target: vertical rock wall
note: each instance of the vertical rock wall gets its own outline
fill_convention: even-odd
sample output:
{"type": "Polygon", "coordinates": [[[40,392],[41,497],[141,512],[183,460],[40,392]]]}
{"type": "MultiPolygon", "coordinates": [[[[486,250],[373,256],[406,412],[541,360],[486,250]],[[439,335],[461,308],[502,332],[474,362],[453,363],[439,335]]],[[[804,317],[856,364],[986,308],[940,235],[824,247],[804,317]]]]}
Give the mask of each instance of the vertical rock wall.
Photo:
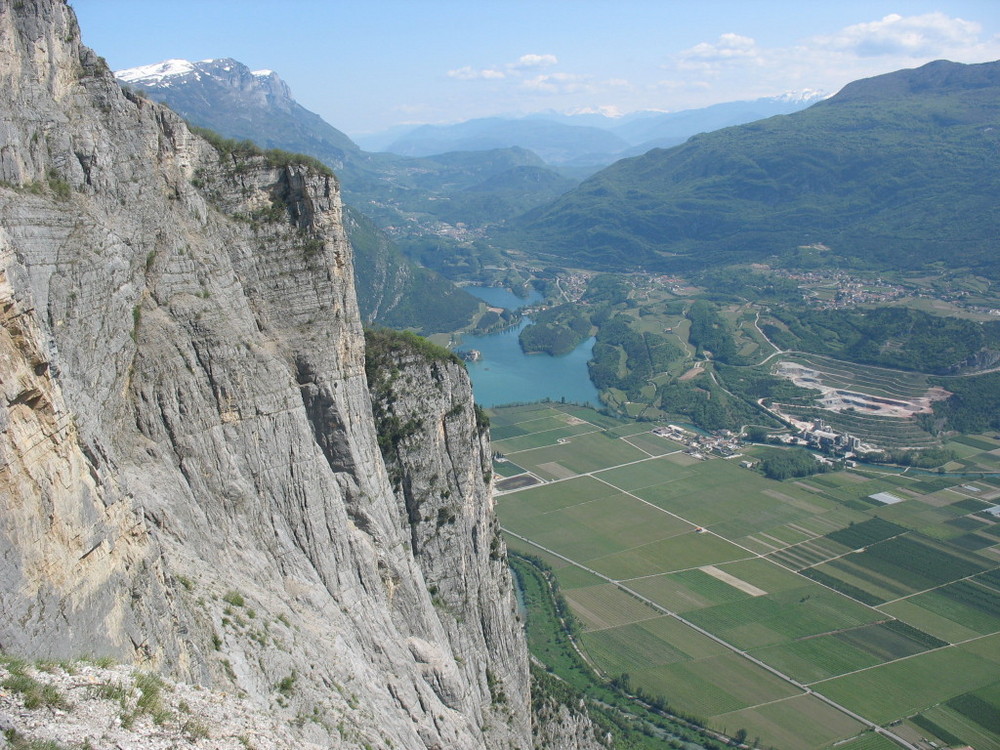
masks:
{"type": "Polygon", "coordinates": [[[404,334],[376,330],[368,335],[368,376],[380,445],[402,510],[404,531],[410,535],[410,543],[466,680],[479,687],[480,698],[495,733],[509,731],[512,723],[518,733],[528,731],[529,714],[521,709],[520,697],[529,693],[524,644],[517,619],[510,572],[506,564],[506,550],[493,509],[491,459],[488,434],[482,413],[474,406],[470,382],[463,364],[454,355],[404,334]]]}
{"type": "Polygon", "coordinates": [[[171,111],[121,91],[99,58],[82,46],[71,10],[57,0],[0,3],[0,230],[0,503],[0,648],[32,656],[107,654],[205,684],[238,689],[295,725],[303,738],[337,746],[448,747],[527,747],[527,662],[495,536],[483,452],[467,382],[456,367],[446,371],[447,394],[422,405],[438,439],[418,459],[437,466],[447,503],[426,505],[434,518],[411,523],[408,498],[393,492],[378,445],[364,367],[364,346],[336,180],[324,172],[224,144],[220,149],[193,135],[171,111]]]}

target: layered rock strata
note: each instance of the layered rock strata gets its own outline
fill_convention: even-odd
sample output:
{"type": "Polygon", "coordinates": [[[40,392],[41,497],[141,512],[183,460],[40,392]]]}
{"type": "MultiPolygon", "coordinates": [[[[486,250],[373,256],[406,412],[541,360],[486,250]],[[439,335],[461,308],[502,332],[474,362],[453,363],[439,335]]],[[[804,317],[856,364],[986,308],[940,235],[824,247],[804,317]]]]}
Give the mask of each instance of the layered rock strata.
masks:
{"type": "Polygon", "coordinates": [[[102,654],[192,682],[242,693],[290,722],[300,740],[345,747],[530,747],[527,659],[489,499],[488,461],[465,376],[458,367],[439,368],[443,379],[408,389],[438,440],[414,459],[432,472],[410,483],[435,498],[415,506],[410,492],[395,493],[378,446],[364,364],[365,349],[336,179],[321,170],[194,136],[171,111],[120,89],[101,59],[81,45],[73,12],[57,0],[25,0],[0,9],[0,266],[0,646],[3,650],[41,658],[102,654]]]}

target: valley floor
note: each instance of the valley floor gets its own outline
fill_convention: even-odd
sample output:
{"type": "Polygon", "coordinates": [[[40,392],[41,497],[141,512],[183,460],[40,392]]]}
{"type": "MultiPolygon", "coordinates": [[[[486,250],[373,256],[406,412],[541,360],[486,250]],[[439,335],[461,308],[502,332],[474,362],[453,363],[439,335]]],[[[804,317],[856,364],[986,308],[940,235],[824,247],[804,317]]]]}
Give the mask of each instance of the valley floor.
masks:
{"type": "MultiPolygon", "coordinates": [[[[665,698],[673,710],[706,718],[709,726],[778,748],[929,748],[960,741],[982,748],[999,742],[1000,674],[1000,480],[938,475],[913,476],[867,469],[836,472],[776,483],[741,465],[759,450],[750,446],[732,458],[694,456],[677,443],[651,433],[649,424],[621,422],[581,407],[539,404],[494,410],[494,450],[501,453],[498,511],[511,548],[538,556],[552,567],[569,606],[581,625],[580,645],[608,679],[626,675],[632,686],[665,698]]],[[[997,456],[1000,442],[979,436],[966,448],[964,461],[997,456]]]]}

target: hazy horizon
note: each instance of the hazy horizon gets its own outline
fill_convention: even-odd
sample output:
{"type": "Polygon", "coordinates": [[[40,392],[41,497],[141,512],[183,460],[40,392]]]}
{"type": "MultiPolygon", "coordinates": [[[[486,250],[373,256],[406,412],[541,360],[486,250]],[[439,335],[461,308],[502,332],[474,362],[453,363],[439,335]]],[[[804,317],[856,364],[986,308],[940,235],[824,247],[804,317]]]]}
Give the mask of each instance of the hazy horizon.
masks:
{"type": "Polygon", "coordinates": [[[972,63],[1000,59],[1000,5],[992,0],[909,0],[901,10],[898,2],[849,0],[822,5],[781,0],[707,0],[699,4],[629,0],[613,3],[602,0],[546,0],[469,3],[389,0],[373,3],[294,0],[279,6],[259,0],[176,0],[170,4],[129,0],[74,0],[84,43],[98,51],[115,71],[175,58],[191,60],[231,57],[255,69],[272,69],[288,84],[297,101],[349,135],[362,136],[402,125],[450,123],[491,116],[524,116],[547,110],[565,113],[587,111],[625,114],[638,111],[678,111],[809,90],[832,94],[851,81],[943,59],[972,63]]]}

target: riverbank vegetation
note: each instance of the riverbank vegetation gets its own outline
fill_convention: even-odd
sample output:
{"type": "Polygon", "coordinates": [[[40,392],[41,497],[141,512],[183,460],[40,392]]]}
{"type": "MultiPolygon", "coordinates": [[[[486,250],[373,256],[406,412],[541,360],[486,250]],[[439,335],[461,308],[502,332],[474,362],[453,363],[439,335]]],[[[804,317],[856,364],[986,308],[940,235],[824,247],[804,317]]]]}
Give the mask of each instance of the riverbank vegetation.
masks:
{"type": "Polygon", "coordinates": [[[630,687],[628,675],[617,675],[610,679],[602,678],[583,657],[574,640],[579,631],[579,625],[561,593],[553,572],[539,557],[521,552],[511,552],[509,559],[525,604],[526,634],[532,656],[545,666],[543,670],[533,666],[533,700],[539,708],[549,697],[568,705],[584,705],[591,718],[600,729],[614,738],[614,747],[626,750],[660,750],[664,748],[689,748],[693,745],[708,750],[719,750],[724,746],[693,717],[672,717],[663,698],[630,687]]]}

